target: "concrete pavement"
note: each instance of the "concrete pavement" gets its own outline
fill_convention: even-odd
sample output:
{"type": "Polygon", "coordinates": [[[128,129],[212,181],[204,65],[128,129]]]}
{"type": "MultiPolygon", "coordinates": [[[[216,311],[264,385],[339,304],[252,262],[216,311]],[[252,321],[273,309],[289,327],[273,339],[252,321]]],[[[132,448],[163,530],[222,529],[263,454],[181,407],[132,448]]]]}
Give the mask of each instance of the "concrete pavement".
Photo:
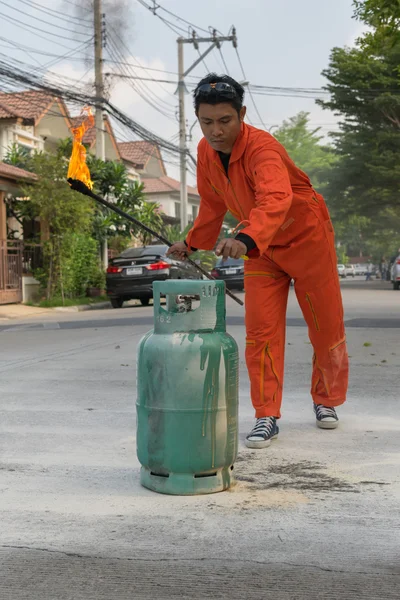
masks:
{"type": "MultiPolygon", "coordinates": [[[[0,504],[2,512],[0,539],[0,574],[2,597],[8,600],[84,600],[205,598],[254,599],[396,599],[400,597],[400,470],[398,394],[399,358],[398,294],[392,291],[344,290],[348,319],[367,319],[376,326],[348,327],[351,374],[349,402],[340,409],[341,427],[334,432],[316,429],[308,393],[311,355],[306,329],[295,322],[288,327],[286,377],[281,435],[265,452],[245,449],[243,439],[253,421],[244,359],[244,332],[238,307],[229,304],[230,330],[241,347],[240,453],[235,468],[238,484],[229,492],[209,496],[187,497],[160,496],[140,487],[135,449],[135,350],[138,339],[149,327],[150,309],[134,308],[86,314],[46,316],[28,323],[15,321],[0,329],[0,504]],[[378,328],[380,317],[392,318],[393,327],[378,328]],[[126,325],[127,318],[134,319],[134,327],[126,325]]],[[[290,297],[289,318],[298,319],[294,296],[290,297]]]]}

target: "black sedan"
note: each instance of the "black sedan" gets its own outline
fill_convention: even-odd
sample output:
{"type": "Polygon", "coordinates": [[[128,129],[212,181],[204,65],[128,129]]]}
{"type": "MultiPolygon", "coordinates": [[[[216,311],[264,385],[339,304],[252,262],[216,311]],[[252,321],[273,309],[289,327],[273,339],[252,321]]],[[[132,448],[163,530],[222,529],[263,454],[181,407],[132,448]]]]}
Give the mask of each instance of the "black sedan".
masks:
{"type": "Polygon", "coordinates": [[[189,264],[165,256],[168,249],[165,245],[128,248],[111,261],[106,273],[106,289],[113,308],[122,308],[123,302],[132,299],[139,299],[143,305],[148,305],[153,293],[152,285],[154,281],[170,279],[202,279],[201,274],[189,264]]]}
{"type": "Polygon", "coordinates": [[[244,259],[237,259],[229,258],[225,260],[219,259],[211,273],[216,279],[224,280],[228,289],[237,289],[242,290],[244,287],[244,259]]]}

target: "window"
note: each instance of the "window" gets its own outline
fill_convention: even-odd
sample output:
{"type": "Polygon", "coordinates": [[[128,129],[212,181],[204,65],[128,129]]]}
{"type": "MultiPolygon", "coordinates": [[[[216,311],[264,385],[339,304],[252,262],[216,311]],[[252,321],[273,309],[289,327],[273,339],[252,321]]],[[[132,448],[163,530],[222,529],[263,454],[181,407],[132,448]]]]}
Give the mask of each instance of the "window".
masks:
{"type": "Polygon", "coordinates": [[[174,204],[175,208],[175,217],[179,219],[180,217],[180,203],[175,202],[174,204]]]}
{"type": "Polygon", "coordinates": [[[196,205],[192,205],[192,209],[193,221],[197,218],[198,212],[198,206],[196,205]]]}

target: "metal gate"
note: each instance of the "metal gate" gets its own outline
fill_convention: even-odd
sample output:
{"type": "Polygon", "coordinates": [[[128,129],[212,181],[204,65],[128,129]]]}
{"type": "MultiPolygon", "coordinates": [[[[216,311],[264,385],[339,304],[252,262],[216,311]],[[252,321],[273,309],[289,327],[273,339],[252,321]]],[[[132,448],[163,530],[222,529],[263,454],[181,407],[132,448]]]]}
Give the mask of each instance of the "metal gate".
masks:
{"type": "Polygon", "coordinates": [[[0,304],[17,303],[22,302],[22,267],[23,245],[23,241],[18,241],[0,240],[0,304]]]}

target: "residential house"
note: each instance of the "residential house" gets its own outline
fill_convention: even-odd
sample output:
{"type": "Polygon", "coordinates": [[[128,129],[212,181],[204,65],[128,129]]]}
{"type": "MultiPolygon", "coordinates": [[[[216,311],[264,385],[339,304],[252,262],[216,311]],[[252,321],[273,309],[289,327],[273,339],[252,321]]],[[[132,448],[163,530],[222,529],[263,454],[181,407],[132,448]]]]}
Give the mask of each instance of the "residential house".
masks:
{"type": "MultiPolygon", "coordinates": [[[[144,185],[144,191],[148,201],[159,203],[167,221],[173,223],[178,223],[180,216],[180,182],[168,176],[166,170],[159,146],[153,143],[145,141],[136,141],[134,142],[124,142],[118,144],[120,152],[121,158],[128,169],[133,168],[139,173],[141,180],[144,185]]],[[[196,217],[198,213],[200,197],[197,191],[194,187],[188,186],[188,217],[189,221],[193,221],[196,217]]]]}
{"type": "Polygon", "coordinates": [[[26,91],[11,93],[0,93],[0,161],[4,159],[10,147],[14,144],[29,150],[44,150],[51,151],[55,149],[59,140],[68,137],[70,133],[70,123],[68,111],[63,100],[41,91],[26,91]]]}
{"type": "MultiPolygon", "coordinates": [[[[121,159],[121,155],[119,145],[117,141],[111,124],[109,119],[106,115],[103,122],[104,126],[105,136],[105,160],[120,161],[121,159]]],[[[96,149],[96,128],[94,127],[85,132],[83,139],[83,143],[88,147],[88,151],[94,154],[96,149]]],[[[130,180],[140,180],[140,176],[137,170],[136,170],[132,164],[128,170],[130,180]]],[[[71,119],[71,123],[72,127],[80,125],[81,121],[80,117],[76,116],[71,119]]]]}
{"type": "Polygon", "coordinates": [[[21,302],[23,297],[23,284],[22,280],[23,262],[23,245],[21,240],[7,240],[7,198],[18,193],[20,181],[32,181],[36,177],[31,173],[13,166],[0,162],[0,304],[4,304],[17,302],[21,302]]]}

